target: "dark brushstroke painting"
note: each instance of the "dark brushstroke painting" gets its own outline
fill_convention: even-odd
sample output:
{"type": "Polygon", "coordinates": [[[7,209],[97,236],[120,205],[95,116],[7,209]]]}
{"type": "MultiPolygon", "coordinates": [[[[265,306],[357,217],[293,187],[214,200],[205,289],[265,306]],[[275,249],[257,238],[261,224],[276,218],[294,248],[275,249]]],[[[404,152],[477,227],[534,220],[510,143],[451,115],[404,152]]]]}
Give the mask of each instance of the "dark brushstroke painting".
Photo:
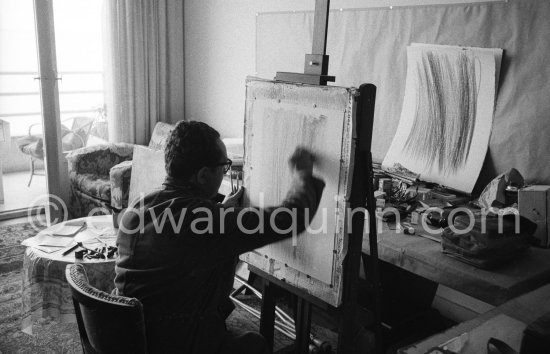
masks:
{"type": "Polygon", "coordinates": [[[416,108],[412,128],[405,143],[403,150],[412,157],[424,162],[430,168],[434,166],[444,175],[452,174],[465,165],[470,151],[476,118],[476,109],[479,90],[478,79],[479,75],[475,57],[470,55],[467,51],[462,52],[457,56],[431,51],[421,53],[421,58],[417,65],[417,91],[416,108]]]}

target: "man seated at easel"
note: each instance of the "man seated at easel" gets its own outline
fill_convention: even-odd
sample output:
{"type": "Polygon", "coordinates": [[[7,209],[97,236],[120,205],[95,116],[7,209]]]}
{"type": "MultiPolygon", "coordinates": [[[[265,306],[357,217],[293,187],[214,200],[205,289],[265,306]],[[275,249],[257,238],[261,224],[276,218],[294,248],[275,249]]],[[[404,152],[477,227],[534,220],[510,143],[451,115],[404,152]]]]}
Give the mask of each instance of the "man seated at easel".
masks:
{"type": "Polygon", "coordinates": [[[165,164],[167,176],[162,189],[149,194],[135,203],[132,210],[126,211],[121,221],[117,240],[119,255],[116,265],[115,287],[120,295],[138,298],[143,303],[149,351],[155,353],[266,353],[266,345],[261,335],[252,332],[240,337],[230,336],[225,327],[225,320],[234,307],[229,299],[238,255],[291,236],[304,231],[318,208],[325,182],[312,176],[313,155],[304,149],[297,149],[288,161],[294,173],[293,184],[281,206],[290,210],[294,209],[298,217],[293,219],[289,213],[279,212],[273,215],[276,208],[243,208],[235,207],[243,192],[242,188],[228,196],[221,204],[211,200],[216,196],[224,175],[232,165],[218,132],[205,123],[180,121],[171,134],[165,152],[165,164]],[[309,220],[304,219],[308,208],[309,220]]]}

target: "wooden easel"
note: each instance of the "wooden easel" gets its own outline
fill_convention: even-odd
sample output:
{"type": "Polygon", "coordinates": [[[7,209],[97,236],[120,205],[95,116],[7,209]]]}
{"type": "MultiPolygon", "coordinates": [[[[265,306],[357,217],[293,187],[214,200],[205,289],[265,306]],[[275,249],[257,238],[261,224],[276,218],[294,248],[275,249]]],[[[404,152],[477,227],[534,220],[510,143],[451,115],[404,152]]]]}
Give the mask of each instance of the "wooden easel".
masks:
{"type": "Polygon", "coordinates": [[[304,73],[277,72],[275,80],[303,83],[317,85],[326,85],[328,81],[334,82],[336,77],[328,75],[329,56],[326,54],[326,50],[328,22],[330,0],[316,0],[315,10],[312,54],[305,54],[304,73]]]}
{"type": "MultiPolygon", "coordinates": [[[[357,130],[351,193],[350,209],[366,207],[369,217],[369,238],[371,270],[367,276],[371,293],[374,299],[372,306],[377,349],[379,353],[381,340],[380,329],[380,293],[374,194],[372,179],[372,163],[371,148],[376,86],[364,83],[359,89],[356,120],[357,130]]],[[[255,267],[249,265],[250,271],[263,279],[260,332],[272,348],[274,335],[276,295],[278,289],[282,288],[295,295],[297,299],[295,318],[295,330],[296,338],[294,350],[298,354],[309,353],[312,304],[326,310],[331,306],[299,289],[288,284],[255,267]]],[[[343,354],[352,352],[357,311],[359,273],[364,225],[364,213],[354,213],[352,221],[352,229],[349,239],[348,250],[344,265],[344,285],[342,305],[337,309],[339,320],[339,335],[337,352],[343,354]]],[[[312,54],[306,54],[305,58],[304,73],[277,72],[275,80],[318,85],[324,85],[335,80],[334,76],[328,76],[328,57],[326,53],[326,47],[329,7],[329,0],[316,0],[312,54]]]]}

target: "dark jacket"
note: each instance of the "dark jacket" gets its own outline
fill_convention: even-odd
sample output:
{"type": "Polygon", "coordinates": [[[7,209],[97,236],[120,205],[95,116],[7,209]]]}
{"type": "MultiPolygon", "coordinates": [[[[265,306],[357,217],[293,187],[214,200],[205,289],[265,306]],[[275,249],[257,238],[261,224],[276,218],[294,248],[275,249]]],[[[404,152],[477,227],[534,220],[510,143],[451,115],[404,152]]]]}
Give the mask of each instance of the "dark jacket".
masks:
{"type": "MultiPolygon", "coordinates": [[[[247,230],[256,230],[260,219],[258,213],[236,207],[232,213],[215,202],[197,196],[192,187],[179,184],[169,177],[161,189],[146,196],[126,211],[121,220],[117,241],[119,256],[117,260],[115,284],[120,295],[138,298],[144,305],[148,345],[151,352],[218,353],[225,333],[225,319],[234,307],[228,297],[232,288],[234,273],[238,255],[291,236],[291,232],[283,234],[275,231],[268,222],[275,208],[255,209],[264,214],[264,233],[245,234],[239,230],[239,222],[247,230]],[[238,219],[239,213],[243,213],[242,219],[238,219]]],[[[319,204],[324,186],[323,182],[311,176],[297,176],[281,206],[297,209],[298,232],[302,232],[311,220],[304,221],[304,209],[309,208],[310,220],[314,215],[319,204]]],[[[276,213],[274,229],[288,230],[292,220],[288,213],[276,213]]]]}

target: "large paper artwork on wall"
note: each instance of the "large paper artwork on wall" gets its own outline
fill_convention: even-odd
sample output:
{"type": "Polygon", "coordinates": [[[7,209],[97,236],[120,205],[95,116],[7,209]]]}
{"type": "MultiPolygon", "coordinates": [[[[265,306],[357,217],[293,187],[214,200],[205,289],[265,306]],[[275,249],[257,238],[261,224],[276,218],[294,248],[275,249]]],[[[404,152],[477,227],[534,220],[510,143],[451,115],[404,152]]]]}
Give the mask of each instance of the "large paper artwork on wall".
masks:
{"type": "Polygon", "coordinates": [[[418,175],[421,180],[435,183],[471,194],[481,169],[488,147],[491,132],[502,49],[470,48],[465,47],[413,44],[406,49],[408,62],[405,95],[399,124],[395,136],[383,162],[383,169],[406,169],[418,175]]]}

